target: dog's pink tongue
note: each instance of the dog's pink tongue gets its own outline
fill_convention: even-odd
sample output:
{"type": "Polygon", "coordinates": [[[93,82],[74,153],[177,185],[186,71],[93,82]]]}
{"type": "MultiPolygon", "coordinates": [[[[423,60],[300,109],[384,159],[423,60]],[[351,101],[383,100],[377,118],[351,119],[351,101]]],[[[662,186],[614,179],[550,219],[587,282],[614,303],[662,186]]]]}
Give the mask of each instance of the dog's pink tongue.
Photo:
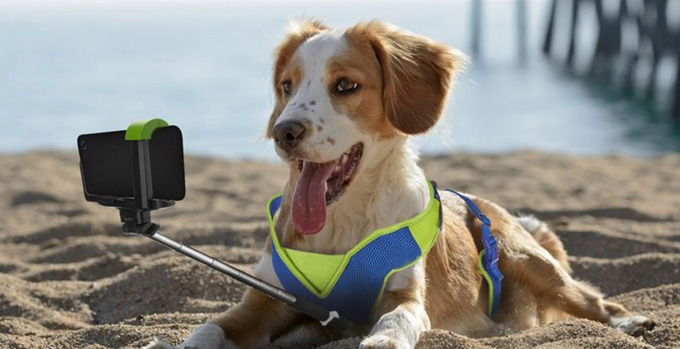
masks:
{"type": "Polygon", "coordinates": [[[326,201],[325,197],[327,188],[327,180],[331,174],[335,165],[335,161],[321,164],[315,163],[310,163],[305,161],[294,191],[292,207],[292,216],[294,225],[301,234],[316,234],[323,228],[326,218],[326,201]]]}

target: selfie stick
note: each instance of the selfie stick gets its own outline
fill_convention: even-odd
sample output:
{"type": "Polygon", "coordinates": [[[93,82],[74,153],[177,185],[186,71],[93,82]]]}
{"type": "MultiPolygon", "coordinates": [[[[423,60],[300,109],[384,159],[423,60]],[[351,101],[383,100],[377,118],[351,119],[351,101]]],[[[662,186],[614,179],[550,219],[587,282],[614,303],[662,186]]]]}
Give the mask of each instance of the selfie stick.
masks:
{"type": "MultiPolygon", "coordinates": [[[[160,233],[160,226],[151,221],[151,210],[158,209],[175,205],[173,200],[154,199],[152,181],[149,142],[154,131],[160,127],[167,127],[168,123],[160,119],[153,119],[136,122],[130,125],[125,133],[125,139],[130,142],[133,151],[134,199],[128,198],[115,198],[92,195],[87,192],[84,176],[83,181],[85,192],[85,196],[88,201],[95,201],[104,206],[115,207],[119,209],[124,233],[144,236],[195,260],[211,268],[290,306],[296,310],[317,320],[324,326],[328,326],[341,330],[349,329],[352,323],[345,319],[340,317],[337,311],[330,311],[316,304],[294,295],[197,250],[174,240],[160,233]]],[[[85,171],[81,162],[81,172],[85,171]]]]}

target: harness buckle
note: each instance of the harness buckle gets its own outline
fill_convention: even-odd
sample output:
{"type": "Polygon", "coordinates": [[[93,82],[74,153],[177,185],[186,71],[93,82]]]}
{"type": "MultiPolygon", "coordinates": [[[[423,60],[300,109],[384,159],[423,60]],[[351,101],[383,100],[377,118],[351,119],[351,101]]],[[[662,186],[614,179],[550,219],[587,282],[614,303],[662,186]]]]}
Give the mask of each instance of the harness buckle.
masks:
{"type": "Polygon", "coordinates": [[[481,221],[483,226],[491,227],[491,222],[488,217],[483,214],[480,213],[477,218],[481,221]]]}
{"type": "Polygon", "coordinates": [[[482,243],[484,248],[486,252],[484,257],[486,264],[491,264],[498,260],[497,242],[495,238],[490,234],[492,233],[488,232],[483,234],[482,239],[482,243]]]}
{"type": "Polygon", "coordinates": [[[499,269],[497,265],[498,260],[496,258],[491,264],[487,265],[486,270],[487,273],[492,280],[494,284],[500,283],[503,278],[503,276],[499,269]]]}

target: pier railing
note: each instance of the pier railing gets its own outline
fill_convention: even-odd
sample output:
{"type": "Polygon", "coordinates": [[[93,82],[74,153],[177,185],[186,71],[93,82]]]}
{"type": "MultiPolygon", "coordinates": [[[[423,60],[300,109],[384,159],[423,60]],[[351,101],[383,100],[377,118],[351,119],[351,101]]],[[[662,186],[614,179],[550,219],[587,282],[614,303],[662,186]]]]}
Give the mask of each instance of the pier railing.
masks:
{"type": "Polygon", "coordinates": [[[548,57],[555,57],[557,31],[564,28],[557,28],[558,17],[569,18],[566,48],[564,63],[570,69],[575,69],[575,56],[578,49],[579,27],[589,24],[583,22],[587,17],[584,11],[594,10],[598,32],[593,55],[584,73],[588,76],[604,80],[630,94],[639,92],[643,98],[653,101],[658,100],[659,84],[659,75],[673,69],[659,70],[662,60],[673,62],[676,70],[664,79],[672,81],[663,92],[666,97],[663,109],[667,110],[675,122],[680,123],[680,12],[680,0],[553,0],[550,10],[543,50],[548,57]],[[640,71],[647,72],[640,75],[640,71]]]}

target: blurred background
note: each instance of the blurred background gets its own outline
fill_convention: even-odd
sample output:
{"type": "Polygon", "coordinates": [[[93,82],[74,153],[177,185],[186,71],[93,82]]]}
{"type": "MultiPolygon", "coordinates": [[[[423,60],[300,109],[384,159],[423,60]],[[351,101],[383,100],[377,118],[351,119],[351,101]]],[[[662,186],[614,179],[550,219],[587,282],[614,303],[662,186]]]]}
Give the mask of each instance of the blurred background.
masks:
{"type": "Polygon", "coordinates": [[[261,136],[274,101],[270,76],[273,49],[282,38],[290,21],[304,17],[320,19],[332,27],[350,26],[359,21],[379,19],[456,47],[471,56],[471,64],[458,80],[444,118],[435,131],[414,141],[426,155],[453,151],[502,152],[527,149],[589,155],[616,153],[643,156],[680,151],[678,65],[680,54],[680,0],[451,0],[447,1],[311,0],[276,1],[258,0],[205,1],[107,0],[3,0],[0,4],[0,152],[17,152],[39,148],[74,149],[77,134],[122,129],[138,118],[161,117],[183,128],[186,152],[227,158],[275,160],[274,147],[261,136]]]}

